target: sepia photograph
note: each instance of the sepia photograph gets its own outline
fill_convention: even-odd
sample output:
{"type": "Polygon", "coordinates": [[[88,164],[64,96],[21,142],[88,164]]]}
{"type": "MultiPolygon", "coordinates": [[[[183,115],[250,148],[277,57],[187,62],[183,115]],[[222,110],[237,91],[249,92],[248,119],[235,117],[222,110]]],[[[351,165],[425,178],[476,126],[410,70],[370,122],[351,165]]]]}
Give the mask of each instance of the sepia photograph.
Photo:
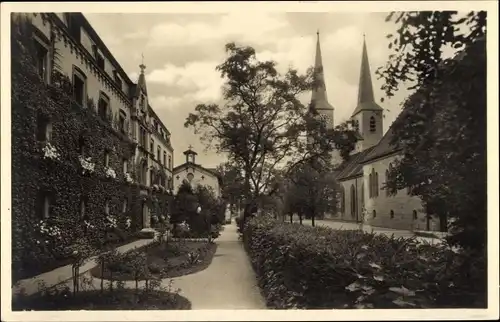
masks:
{"type": "Polygon", "coordinates": [[[411,0],[400,7],[387,2],[343,2],[321,2],[238,3],[118,3],[29,6],[10,3],[2,17],[2,317],[2,321],[91,319],[119,320],[128,316],[142,320],[255,320],[281,318],[311,320],[299,312],[320,312],[314,319],[377,320],[379,311],[394,319],[454,317],[498,318],[498,54],[498,7],[487,1],[447,3],[434,11],[427,1],[419,11],[411,0]],[[470,317],[454,310],[471,310],[470,317]],[[185,315],[199,310],[199,316],[185,315]]]}

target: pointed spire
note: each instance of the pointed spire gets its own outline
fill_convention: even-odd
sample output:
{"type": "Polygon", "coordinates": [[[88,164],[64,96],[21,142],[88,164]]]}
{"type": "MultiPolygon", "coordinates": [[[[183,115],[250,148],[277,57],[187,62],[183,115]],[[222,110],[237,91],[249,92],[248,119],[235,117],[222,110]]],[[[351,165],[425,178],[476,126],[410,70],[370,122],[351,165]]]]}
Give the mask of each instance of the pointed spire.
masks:
{"type": "Polygon", "coordinates": [[[358,96],[357,105],[352,115],[353,116],[357,114],[363,110],[383,110],[375,101],[373,87],[369,62],[366,43],[365,34],[363,34],[362,61],[361,62],[360,75],[358,91],[358,96]]]}
{"type": "Polygon", "coordinates": [[[314,69],[316,74],[315,76],[318,83],[316,88],[312,89],[311,103],[314,103],[315,110],[333,110],[333,108],[328,102],[327,94],[326,89],[324,77],[321,50],[319,33],[319,29],[317,32],[316,54],[315,59],[315,64],[314,69]]]}
{"type": "Polygon", "coordinates": [[[141,63],[139,66],[141,70],[138,81],[138,85],[137,90],[139,94],[139,92],[141,88],[146,96],[147,94],[147,90],[145,76],[144,70],[145,72],[146,67],[144,63],[144,56],[145,55],[141,54],[141,63]]]}

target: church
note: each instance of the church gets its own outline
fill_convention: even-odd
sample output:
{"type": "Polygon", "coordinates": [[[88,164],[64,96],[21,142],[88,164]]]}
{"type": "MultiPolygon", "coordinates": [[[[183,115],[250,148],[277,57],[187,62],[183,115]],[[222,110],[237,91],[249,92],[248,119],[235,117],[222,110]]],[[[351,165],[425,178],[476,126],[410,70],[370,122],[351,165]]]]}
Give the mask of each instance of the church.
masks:
{"type": "MultiPolygon", "coordinates": [[[[439,220],[426,216],[419,197],[410,195],[410,190],[400,190],[394,195],[383,189],[391,164],[401,156],[401,151],[390,144],[394,134],[390,126],[387,132],[383,134],[383,109],[376,101],[373,88],[367,46],[364,38],[362,49],[357,103],[352,112],[350,119],[356,125],[358,132],[356,145],[347,160],[342,160],[338,151],[334,151],[332,158],[336,169],[335,174],[336,179],[341,186],[339,196],[339,210],[337,214],[330,214],[332,218],[355,222],[362,222],[368,226],[384,227],[403,230],[439,230],[439,220]]],[[[311,102],[320,118],[326,121],[329,128],[334,128],[334,108],[328,101],[323,69],[320,41],[318,32],[316,48],[315,64],[319,85],[312,91],[311,102]]],[[[405,114],[400,113],[399,118],[405,114]]]]}
{"type": "Polygon", "coordinates": [[[174,193],[176,193],[184,181],[187,181],[195,189],[197,185],[203,185],[209,187],[213,190],[215,197],[219,197],[221,194],[222,179],[215,169],[210,168],[206,168],[196,163],[196,158],[197,154],[190,145],[187,150],[183,152],[186,158],[184,163],[175,167],[173,170],[173,181],[174,193]]]}

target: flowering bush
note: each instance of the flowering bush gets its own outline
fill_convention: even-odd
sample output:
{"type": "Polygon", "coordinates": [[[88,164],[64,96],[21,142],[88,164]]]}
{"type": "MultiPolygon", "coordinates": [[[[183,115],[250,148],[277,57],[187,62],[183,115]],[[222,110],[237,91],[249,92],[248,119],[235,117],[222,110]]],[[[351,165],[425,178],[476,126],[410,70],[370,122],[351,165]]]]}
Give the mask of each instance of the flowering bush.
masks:
{"type": "Polygon", "coordinates": [[[126,172],[128,173],[125,173],[125,181],[128,183],[133,183],[134,181],[130,173],[126,172]]]}
{"type": "Polygon", "coordinates": [[[54,160],[59,160],[60,158],[60,153],[58,153],[58,152],[55,146],[54,146],[49,143],[47,143],[42,149],[44,159],[45,158],[46,158],[54,160]]]}
{"type": "Polygon", "coordinates": [[[111,215],[109,215],[106,217],[107,221],[107,227],[110,228],[116,228],[118,226],[116,217],[111,215]]]}
{"type": "Polygon", "coordinates": [[[107,178],[111,178],[114,179],[116,178],[116,174],[115,170],[110,167],[105,167],[105,174],[107,178]]]}
{"type": "Polygon", "coordinates": [[[125,225],[126,229],[130,229],[132,221],[133,220],[129,217],[128,217],[125,222],[125,225]]]}
{"type": "Polygon", "coordinates": [[[95,168],[95,163],[92,163],[91,161],[91,157],[84,158],[84,157],[80,155],[79,158],[80,163],[82,168],[82,174],[89,174],[94,172],[95,168]]]}
{"type": "Polygon", "coordinates": [[[433,246],[418,242],[413,239],[396,239],[381,235],[370,234],[357,230],[335,230],[324,227],[312,227],[279,222],[269,218],[256,218],[247,221],[242,238],[267,300],[268,306],[274,308],[307,308],[311,309],[342,308],[421,308],[485,307],[486,273],[484,255],[461,252],[456,252],[447,245],[433,246]]]}

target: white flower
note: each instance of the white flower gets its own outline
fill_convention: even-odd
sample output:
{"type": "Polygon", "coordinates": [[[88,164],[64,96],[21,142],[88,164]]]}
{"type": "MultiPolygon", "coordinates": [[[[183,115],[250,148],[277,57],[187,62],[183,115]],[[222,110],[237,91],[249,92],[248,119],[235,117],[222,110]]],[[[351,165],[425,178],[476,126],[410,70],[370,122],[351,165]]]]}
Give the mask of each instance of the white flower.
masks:
{"type": "Polygon", "coordinates": [[[366,250],[368,249],[368,246],[367,245],[363,245],[361,248],[361,249],[366,250]]]}
{"type": "Polygon", "coordinates": [[[44,158],[48,158],[54,160],[59,160],[60,155],[57,151],[57,149],[49,143],[48,143],[43,147],[42,151],[44,152],[44,158]]]}
{"type": "Polygon", "coordinates": [[[85,158],[84,157],[80,155],[79,158],[79,160],[83,170],[81,171],[85,174],[86,173],[93,173],[95,168],[95,163],[92,163],[91,161],[91,157],[85,158]]]}
{"type": "Polygon", "coordinates": [[[117,226],[117,221],[115,217],[110,215],[108,215],[107,218],[108,222],[108,226],[112,228],[118,227],[117,226]]]}
{"type": "Polygon", "coordinates": [[[105,167],[105,174],[107,178],[111,178],[115,179],[116,178],[116,174],[115,170],[110,167],[105,167]]]}
{"type": "Polygon", "coordinates": [[[356,282],[354,282],[351,284],[344,288],[349,291],[352,292],[353,292],[360,289],[360,284],[356,282]]]}
{"type": "Polygon", "coordinates": [[[133,179],[131,175],[129,175],[131,174],[127,172],[125,175],[125,178],[126,182],[131,183],[133,183],[133,179]]]}
{"type": "Polygon", "coordinates": [[[401,288],[395,287],[393,287],[389,288],[389,290],[400,295],[407,296],[415,296],[415,292],[408,289],[403,286],[399,287],[401,288]]]}
{"type": "Polygon", "coordinates": [[[384,281],[384,277],[383,276],[375,275],[374,278],[376,281],[381,281],[379,282],[384,281]]]}
{"type": "Polygon", "coordinates": [[[126,223],[126,227],[127,229],[130,228],[132,220],[131,222],[131,218],[127,218],[126,223]]]}
{"type": "Polygon", "coordinates": [[[369,266],[373,267],[371,268],[381,269],[381,265],[380,267],[379,265],[374,263],[370,263],[369,266]]]}

